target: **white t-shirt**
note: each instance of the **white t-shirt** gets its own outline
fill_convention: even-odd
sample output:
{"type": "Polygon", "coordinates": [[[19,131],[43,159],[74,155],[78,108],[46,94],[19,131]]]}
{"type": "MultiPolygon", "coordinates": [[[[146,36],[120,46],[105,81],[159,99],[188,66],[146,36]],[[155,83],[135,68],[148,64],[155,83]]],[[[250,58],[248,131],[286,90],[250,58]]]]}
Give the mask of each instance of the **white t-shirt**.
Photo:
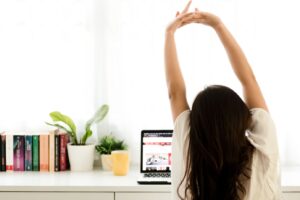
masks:
{"type": "MultiPolygon", "coordinates": [[[[281,199],[280,178],[279,156],[276,133],[275,126],[269,113],[264,110],[259,108],[251,109],[252,117],[252,123],[247,135],[250,142],[255,148],[253,155],[252,162],[251,177],[245,186],[246,192],[245,200],[276,200],[281,199]]],[[[177,194],[177,188],[185,173],[186,155],[189,143],[188,138],[190,129],[189,124],[190,111],[188,110],[183,112],[176,118],[175,123],[172,146],[172,199],[175,200],[180,199],[177,194]]],[[[184,197],[185,180],[179,190],[180,194],[184,197]]]]}

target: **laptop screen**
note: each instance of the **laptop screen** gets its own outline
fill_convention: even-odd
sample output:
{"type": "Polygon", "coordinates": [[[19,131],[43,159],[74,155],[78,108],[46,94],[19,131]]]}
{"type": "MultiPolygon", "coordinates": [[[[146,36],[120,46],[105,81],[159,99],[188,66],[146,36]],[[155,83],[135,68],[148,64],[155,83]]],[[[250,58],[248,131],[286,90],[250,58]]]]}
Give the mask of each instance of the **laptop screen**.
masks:
{"type": "Polygon", "coordinates": [[[171,161],[172,145],[171,147],[172,139],[172,130],[144,130],[142,131],[141,142],[141,172],[170,172],[171,170],[171,161]]]}

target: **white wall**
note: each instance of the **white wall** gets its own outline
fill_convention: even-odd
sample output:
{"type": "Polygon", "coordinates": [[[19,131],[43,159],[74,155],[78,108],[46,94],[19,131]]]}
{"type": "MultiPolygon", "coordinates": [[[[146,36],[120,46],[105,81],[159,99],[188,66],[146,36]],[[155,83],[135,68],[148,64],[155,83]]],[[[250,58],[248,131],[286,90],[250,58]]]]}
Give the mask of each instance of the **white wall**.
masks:
{"type": "Polygon", "coordinates": [[[39,131],[49,129],[49,127],[45,125],[44,121],[50,121],[48,114],[52,111],[57,110],[70,115],[78,123],[81,129],[86,119],[91,117],[95,109],[95,75],[94,47],[95,43],[94,32],[94,0],[79,1],[67,0],[60,1],[18,0],[11,1],[0,1],[0,89],[1,93],[0,114],[0,129],[8,131],[39,131]]]}

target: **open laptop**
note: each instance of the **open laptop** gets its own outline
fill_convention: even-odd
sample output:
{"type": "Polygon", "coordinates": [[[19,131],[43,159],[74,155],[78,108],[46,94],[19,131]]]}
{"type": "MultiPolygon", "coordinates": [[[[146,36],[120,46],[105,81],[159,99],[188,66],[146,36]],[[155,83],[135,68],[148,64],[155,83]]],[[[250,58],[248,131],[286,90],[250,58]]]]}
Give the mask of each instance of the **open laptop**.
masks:
{"type": "Polygon", "coordinates": [[[141,133],[141,161],[140,168],[141,176],[139,177],[137,182],[140,184],[171,184],[171,166],[172,140],[172,136],[173,130],[142,130],[141,133]]]}

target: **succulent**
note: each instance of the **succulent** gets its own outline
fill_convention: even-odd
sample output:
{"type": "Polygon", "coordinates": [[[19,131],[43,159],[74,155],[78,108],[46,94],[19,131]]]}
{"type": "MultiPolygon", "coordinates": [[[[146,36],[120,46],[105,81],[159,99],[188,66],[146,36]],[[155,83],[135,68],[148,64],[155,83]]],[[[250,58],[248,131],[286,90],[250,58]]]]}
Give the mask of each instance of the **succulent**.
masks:
{"type": "Polygon", "coordinates": [[[127,149],[127,145],[125,144],[123,140],[122,141],[115,138],[115,137],[111,135],[107,135],[103,137],[100,140],[99,144],[95,147],[97,152],[100,154],[111,154],[112,151],[117,150],[125,150],[127,149]]]}

